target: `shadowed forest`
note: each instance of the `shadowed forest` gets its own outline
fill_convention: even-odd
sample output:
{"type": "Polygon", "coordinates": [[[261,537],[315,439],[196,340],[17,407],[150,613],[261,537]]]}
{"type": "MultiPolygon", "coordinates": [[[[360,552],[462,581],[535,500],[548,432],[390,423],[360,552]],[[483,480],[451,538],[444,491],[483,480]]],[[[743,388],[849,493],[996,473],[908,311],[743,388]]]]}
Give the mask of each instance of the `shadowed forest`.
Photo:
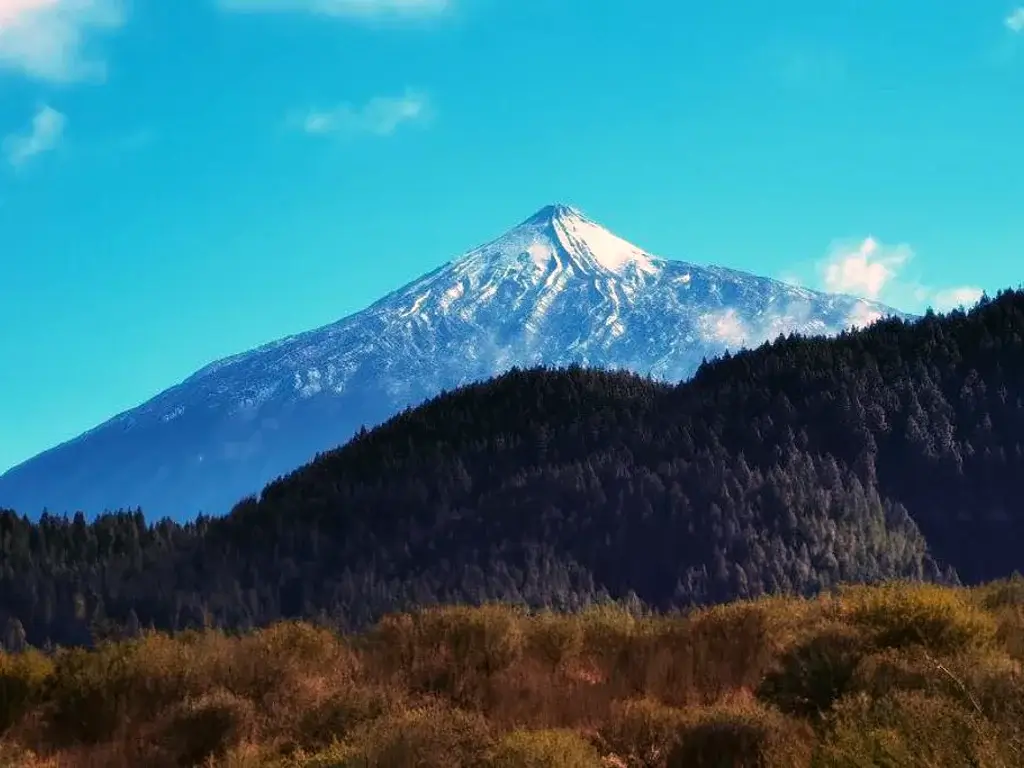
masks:
{"type": "Polygon", "coordinates": [[[811,599],[773,597],[696,610],[686,615],[648,615],[609,605],[568,616],[504,606],[442,607],[388,616],[364,633],[346,636],[306,623],[283,623],[237,636],[210,629],[171,636],[157,633],[47,655],[29,648],[0,656],[0,764],[30,768],[219,766],[277,768],[483,768],[847,768],[931,766],[1007,768],[1024,764],[1024,581],[1018,578],[971,589],[907,583],[842,588],[811,599]]]}
{"type": "Polygon", "coordinates": [[[927,316],[911,324],[895,318],[833,339],[789,337],[703,365],[692,381],[671,387],[629,374],[579,369],[513,371],[494,380],[443,394],[267,486],[259,497],[241,501],[228,516],[183,524],[147,521],[141,511],[86,517],[0,515],[0,628],[38,647],[88,645],[97,638],[137,635],[140,630],[248,629],[287,619],[306,619],[347,632],[366,628],[387,613],[446,603],[477,605],[491,601],[570,612],[615,602],[669,611],[770,594],[813,595],[836,584],[897,580],[975,584],[1024,570],[1024,292],[1005,292],[967,312],[927,316]]]}

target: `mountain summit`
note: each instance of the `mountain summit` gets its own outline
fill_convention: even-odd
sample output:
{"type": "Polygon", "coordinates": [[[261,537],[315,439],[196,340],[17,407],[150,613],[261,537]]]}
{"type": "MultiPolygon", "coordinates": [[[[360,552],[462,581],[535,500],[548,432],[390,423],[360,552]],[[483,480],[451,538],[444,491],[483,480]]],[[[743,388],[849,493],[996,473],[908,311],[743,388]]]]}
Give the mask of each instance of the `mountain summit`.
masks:
{"type": "Polygon", "coordinates": [[[703,359],[787,333],[830,334],[895,312],[881,305],[847,296],[824,294],[721,267],[701,266],[654,256],[615,235],[570,206],[550,204],[497,239],[471,251],[338,322],[215,362],[144,404],[0,475],[0,504],[36,515],[40,510],[100,512],[104,509],[141,506],[149,515],[188,517],[200,512],[223,514],[242,496],[257,491],[270,480],[350,438],[359,427],[373,425],[441,391],[492,376],[514,366],[581,364],[626,369],[668,380],[688,379],[703,359]]]}
{"type": "Polygon", "coordinates": [[[652,256],[608,231],[576,209],[562,204],[553,204],[545,207],[501,238],[464,256],[460,261],[487,262],[495,257],[521,263],[528,268],[531,262],[535,270],[545,270],[550,267],[558,273],[567,267],[577,275],[607,273],[620,276],[630,268],[649,274],[656,274],[664,260],[652,256]]]}
{"type": "Polygon", "coordinates": [[[582,212],[577,208],[573,206],[561,203],[554,203],[543,207],[523,222],[522,225],[541,224],[549,223],[562,216],[571,216],[582,217],[582,212]]]}

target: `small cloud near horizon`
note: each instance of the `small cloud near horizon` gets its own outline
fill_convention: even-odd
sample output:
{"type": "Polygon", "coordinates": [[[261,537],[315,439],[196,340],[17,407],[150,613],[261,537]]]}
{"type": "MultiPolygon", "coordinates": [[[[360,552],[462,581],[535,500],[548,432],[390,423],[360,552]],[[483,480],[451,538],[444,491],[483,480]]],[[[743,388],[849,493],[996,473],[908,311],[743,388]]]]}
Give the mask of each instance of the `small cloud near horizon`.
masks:
{"type": "Polygon", "coordinates": [[[1017,33],[1024,33],[1024,6],[1020,6],[1016,8],[1006,17],[1005,22],[1006,27],[1012,32],[1017,33]]]}
{"type": "Polygon", "coordinates": [[[125,21],[121,0],[0,0],[0,69],[14,70],[34,79],[63,83],[87,81],[102,81],[106,75],[106,63],[89,50],[88,39],[95,32],[119,28],[125,21]]]}
{"type": "Polygon", "coordinates": [[[935,310],[943,312],[962,307],[968,308],[974,305],[982,296],[984,292],[982,288],[974,286],[962,286],[958,287],[940,290],[935,292],[932,297],[932,305],[935,310]]]}
{"type": "Polygon", "coordinates": [[[43,105],[38,110],[32,120],[31,126],[26,133],[7,136],[3,143],[4,153],[9,163],[15,167],[20,167],[37,155],[53,150],[59,145],[64,133],[67,120],[64,114],[47,105],[43,105]]]}
{"type": "Polygon", "coordinates": [[[871,237],[867,237],[853,249],[846,245],[835,245],[822,264],[822,283],[829,292],[850,294],[874,300],[878,299],[883,289],[897,276],[899,272],[914,255],[908,245],[884,246],[871,237]]]}
{"type": "Polygon", "coordinates": [[[218,0],[220,8],[227,11],[245,13],[307,13],[325,16],[340,17],[370,18],[380,16],[420,16],[437,14],[448,10],[452,4],[452,0],[218,0]]]}
{"type": "Polygon", "coordinates": [[[942,313],[961,307],[971,308],[981,297],[984,291],[979,287],[967,285],[944,287],[929,286],[905,274],[907,267],[915,257],[914,250],[907,244],[889,245],[870,236],[858,241],[839,241],[830,247],[825,257],[816,264],[816,277],[812,280],[805,279],[793,271],[779,278],[785,282],[796,285],[809,285],[826,292],[846,294],[881,303],[902,311],[916,312],[930,307],[942,313]]]}
{"type": "Polygon", "coordinates": [[[330,110],[312,109],[292,117],[291,122],[309,135],[322,136],[349,136],[368,135],[380,137],[391,136],[402,124],[423,121],[430,116],[430,104],[427,96],[408,90],[403,96],[377,96],[362,105],[343,103],[330,110]]]}

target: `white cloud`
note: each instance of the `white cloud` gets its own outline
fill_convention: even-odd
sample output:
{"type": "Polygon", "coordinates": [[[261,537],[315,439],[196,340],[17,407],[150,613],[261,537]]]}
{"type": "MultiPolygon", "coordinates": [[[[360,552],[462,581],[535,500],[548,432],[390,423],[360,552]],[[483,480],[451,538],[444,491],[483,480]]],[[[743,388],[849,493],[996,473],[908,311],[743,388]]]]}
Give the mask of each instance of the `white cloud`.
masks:
{"type": "Polygon", "coordinates": [[[835,246],[823,265],[822,281],[826,289],[831,292],[846,293],[868,298],[876,299],[898,274],[901,269],[914,256],[912,251],[907,245],[889,246],[882,245],[872,237],[868,237],[856,246],[842,245],[835,246]]]}
{"type": "MultiPolygon", "coordinates": [[[[930,307],[941,313],[961,306],[972,307],[983,293],[981,288],[969,285],[942,287],[922,281],[918,276],[908,273],[907,267],[915,260],[914,250],[908,244],[888,245],[870,236],[862,240],[833,243],[825,258],[816,263],[816,275],[811,276],[808,262],[785,273],[779,279],[793,285],[809,285],[828,292],[843,293],[878,302],[906,312],[919,313],[930,307]]],[[[877,310],[866,304],[855,306],[849,320],[851,324],[861,326],[869,324],[880,317],[877,310]]]]}
{"type": "Polygon", "coordinates": [[[749,341],[750,334],[734,308],[719,312],[708,313],[700,317],[699,324],[701,332],[705,339],[724,343],[733,348],[741,347],[749,341]]]}
{"type": "Polygon", "coordinates": [[[395,97],[376,97],[361,106],[344,103],[331,110],[314,109],[293,118],[292,122],[297,123],[302,130],[311,135],[338,135],[345,136],[362,135],[385,136],[393,134],[402,123],[421,121],[429,116],[429,102],[426,96],[408,90],[404,95],[395,97]]]}
{"type": "Polygon", "coordinates": [[[58,146],[62,138],[66,123],[65,115],[49,106],[43,105],[37,112],[33,118],[30,129],[24,134],[8,136],[3,143],[4,154],[13,166],[18,167],[39,154],[52,150],[58,146]]]}
{"type": "Polygon", "coordinates": [[[447,10],[451,5],[451,0],[218,0],[223,9],[234,12],[264,13],[275,12],[300,12],[339,17],[373,17],[385,15],[433,15],[447,10]]]}
{"type": "Polygon", "coordinates": [[[5,25],[22,15],[49,6],[55,5],[57,0],[3,0],[0,3],[0,25],[5,25]]]}
{"type": "Polygon", "coordinates": [[[1014,9],[1005,19],[1005,24],[1009,30],[1015,33],[1024,33],[1024,6],[1021,6],[1014,9]]]}
{"type": "Polygon", "coordinates": [[[863,301],[859,301],[854,307],[847,318],[847,325],[857,328],[865,328],[883,317],[883,313],[863,301]]]}
{"type": "Polygon", "coordinates": [[[983,292],[981,288],[973,286],[961,286],[937,291],[932,296],[931,304],[938,312],[945,312],[959,307],[970,308],[981,298],[983,292]]]}
{"type": "Polygon", "coordinates": [[[47,81],[66,82],[104,79],[106,72],[105,62],[90,53],[87,42],[92,33],[121,27],[124,19],[120,0],[0,0],[0,68],[15,70],[31,77],[47,81]]]}

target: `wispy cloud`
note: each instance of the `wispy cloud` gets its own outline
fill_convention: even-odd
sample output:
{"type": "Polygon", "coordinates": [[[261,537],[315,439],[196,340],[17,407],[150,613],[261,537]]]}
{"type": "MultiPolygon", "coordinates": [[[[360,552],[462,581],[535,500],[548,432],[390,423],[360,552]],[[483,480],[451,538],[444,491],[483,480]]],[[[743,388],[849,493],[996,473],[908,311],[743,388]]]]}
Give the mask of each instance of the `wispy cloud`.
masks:
{"type": "Polygon", "coordinates": [[[900,271],[914,255],[908,245],[886,246],[881,244],[872,237],[868,237],[854,247],[836,244],[822,264],[822,283],[829,292],[847,293],[876,300],[885,288],[896,278],[900,271]]]}
{"type": "Polygon", "coordinates": [[[123,24],[124,16],[120,0],[0,0],[0,68],[18,71],[33,78],[55,82],[93,81],[105,79],[106,63],[89,50],[89,40],[94,33],[117,28],[123,24]]]}
{"type": "Polygon", "coordinates": [[[378,96],[359,106],[346,102],[330,110],[314,109],[292,116],[292,123],[308,134],[322,136],[349,136],[368,135],[381,137],[393,134],[402,124],[423,121],[430,116],[430,103],[425,95],[410,90],[400,96],[378,96]]]}
{"type": "Polygon", "coordinates": [[[1005,25],[1011,32],[1018,33],[1024,33],[1024,6],[1021,6],[1014,9],[1005,19],[1005,25]]]}
{"type": "MultiPolygon", "coordinates": [[[[780,278],[786,282],[797,285],[810,285],[824,291],[847,294],[882,303],[904,311],[915,312],[931,307],[938,311],[947,311],[959,307],[971,307],[983,294],[982,288],[969,285],[939,287],[925,283],[909,272],[908,268],[916,257],[912,246],[904,243],[893,245],[884,243],[870,236],[861,240],[836,242],[828,250],[825,257],[815,264],[813,277],[807,270],[795,269],[780,278]]],[[[877,311],[865,304],[863,317],[857,318],[855,324],[864,325],[877,317],[877,311]]]]}
{"type": "Polygon", "coordinates": [[[58,146],[63,136],[66,123],[65,115],[49,106],[43,105],[37,111],[27,132],[6,137],[3,143],[4,154],[11,165],[19,167],[37,155],[53,150],[58,146]]]}
{"type": "Polygon", "coordinates": [[[451,7],[453,0],[218,0],[222,9],[234,12],[263,13],[303,12],[328,16],[343,17],[412,16],[433,15],[445,11],[451,7]]]}
{"type": "Polygon", "coordinates": [[[883,313],[874,307],[860,300],[853,308],[847,317],[846,322],[849,326],[856,328],[865,328],[883,317],[883,313]]]}
{"type": "Polygon", "coordinates": [[[982,297],[983,289],[973,286],[961,286],[937,291],[933,294],[931,304],[937,311],[944,312],[960,307],[970,308],[982,297]]]}

